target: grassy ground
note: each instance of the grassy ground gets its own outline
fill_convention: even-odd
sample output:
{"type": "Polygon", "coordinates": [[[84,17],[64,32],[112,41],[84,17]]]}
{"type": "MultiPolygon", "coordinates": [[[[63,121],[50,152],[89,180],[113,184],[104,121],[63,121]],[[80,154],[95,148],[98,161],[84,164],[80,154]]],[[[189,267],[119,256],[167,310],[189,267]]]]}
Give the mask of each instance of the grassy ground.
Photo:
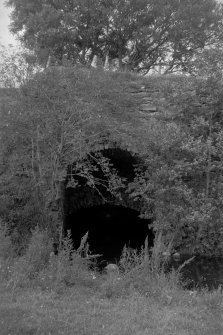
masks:
{"type": "MultiPolygon", "coordinates": [[[[118,271],[100,274],[89,269],[87,258],[80,257],[77,251],[73,251],[71,259],[71,247],[69,237],[63,241],[63,248],[57,256],[46,257],[50,251],[49,242],[44,233],[37,229],[33,234],[26,252],[23,256],[13,258],[9,257],[11,245],[9,237],[2,234],[0,265],[0,335],[127,335],[223,335],[223,295],[220,289],[212,292],[205,291],[201,292],[185,290],[180,285],[179,273],[173,271],[166,275],[159,266],[159,257],[156,258],[156,250],[160,250],[158,245],[154,246],[152,255],[149,259],[145,249],[139,254],[124,248],[121,258],[118,271]]],[[[85,249],[86,235],[83,239],[78,249],[80,253],[85,249]]]]}
{"type": "Polygon", "coordinates": [[[7,335],[39,334],[46,335],[54,334],[75,335],[94,335],[98,334],[115,335],[131,335],[159,335],[163,334],[178,335],[223,335],[223,297],[220,291],[194,293],[180,289],[165,291],[157,296],[151,293],[140,292],[133,287],[128,294],[116,294],[110,290],[115,289],[107,278],[95,278],[95,285],[77,285],[69,288],[63,287],[55,289],[43,290],[39,288],[18,288],[13,295],[11,290],[2,285],[0,289],[0,335],[7,335]]]}

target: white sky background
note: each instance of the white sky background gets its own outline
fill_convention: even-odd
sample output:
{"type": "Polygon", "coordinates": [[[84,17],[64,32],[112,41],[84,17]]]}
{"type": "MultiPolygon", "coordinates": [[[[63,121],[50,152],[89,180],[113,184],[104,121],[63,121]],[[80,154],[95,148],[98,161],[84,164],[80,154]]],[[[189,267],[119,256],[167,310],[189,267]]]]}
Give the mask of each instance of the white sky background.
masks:
{"type": "MultiPolygon", "coordinates": [[[[0,0],[0,44],[2,44],[6,46],[9,44],[13,44],[14,45],[18,44],[18,43],[13,35],[9,32],[8,25],[10,24],[10,20],[9,15],[11,11],[11,9],[10,8],[6,8],[4,4],[5,0],[0,0]]],[[[218,0],[219,2],[223,2],[223,0],[218,0]]],[[[197,0],[193,0],[195,1],[197,0]]]]}

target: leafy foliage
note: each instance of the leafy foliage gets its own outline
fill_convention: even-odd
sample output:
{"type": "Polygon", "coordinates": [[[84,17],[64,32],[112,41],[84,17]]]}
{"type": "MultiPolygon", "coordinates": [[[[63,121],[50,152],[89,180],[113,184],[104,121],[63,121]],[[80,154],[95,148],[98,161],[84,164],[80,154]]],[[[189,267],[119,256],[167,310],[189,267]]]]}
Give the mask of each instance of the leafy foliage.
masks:
{"type": "Polygon", "coordinates": [[[83,183],[98,191],[101,186],[111,192],[115,191],[121,186],[120,179],[114,172],[107,159],[99,155],[89,156],[91,151],[100,150],[108,133],[112,128],[111,141],[115,141],[115,133],[119,134],[120,122],[116,121],[116,116],[122,113],[131,105],[132,99],[123,94],[122,82],[118,86],[114,78],[108,81],[108,74],[76,68],[71,72],[68,67],[38,74],[28,85],[23,85],[20,90],[15,91],[15,95],[9,112],[7,104],[1,111],[2,124],[0,129],[1,141],[1,173],[1,214],[9,224],[9,228],[14,231],[14,240],[20,244],[21,239],[25,244],[31,229],[35,227],[37,223],[42,227],[48,227],[54,235],[63,217],[62,208],[64,193],[64,182],[73,187],[78,187],[73,178],[82,178],[83,183]],[[107,177],[102,181],[93,176],[99,169],[107,177]],[[69,166],[74,166],[71,173],[67,170],[69,166]],[[115,114],[111,118],[107,118],[110,112],[115,114]]]}
{"type": "Polygon", "coordinates": [[[24,84],[31,79],[35,72],[37,72],[40,68],[36,62],[36,58],[33,53],[29,52],[29,51],[22,48],[15,48],[11,46],[7,48],[0,44],[0,86],[8,88],[14,88],[24,84]]]}
{"type": "Polygon", "coordinates": [[[48,57],[52,56],[55,62],[60,63],[65,59],[72,62],[84,64],[90,64],[95,54],[105,59],[106,55],[112,59],[117,58],[121,70],[124,62],[129,69],[146,73],[155,66],[160,65],[165,66],[167,71],[172,71],[176,69],[187,70],[190,62],[195,54],[208,45],[219,42],[221,38],[222,7],[216,0],[200,0],[195,2],[191,0],[183,1],[173,0],[169,3],[165,0],[117,0],[113,1],[107,0],[83,0],[61,1],[7,0],[8,5],[13,7],[11,31],[19,36],[21,41],[38,55],[39,62],[46,65],[48,57]]]}
{"type": "Polygon", "coordinates": [[[191,66],[190,72],[194,74],[194,75],[198,75],[207,78],[214,77],[219,79],[222,78],[222,69],[223,71],[222,56],[223,51],[221,47],[222,46],[217,45],[216,47],[207,48],[203,50],[197,55],[196,59],[192,62],[191,63],[190,68],[191,66]]]}
{"type": "MultiPolygon", "coordinates": [[[[217,79],[210,78],[206,80],[195,80],[182,85],[179,91],[175,90],[174,94],[175,106],[172,115],[172,119],[168,124],[163,134],[159,132],[159,143],[152,133],[145,158],[146,167],[143,171],[138,173],[138,177],[130,187],[130,191],[133,197],[142,197],[145,202],[145,216],[155,215],[154,227],[158,233],[162,232],[166,239],[165,244],[169,243],[187,253],[215,254],[222,255],[222,180],[221,176],[222,166],[222,156],[220,148],[222,141],[222,119],[221,115],[222,101],[221,93],[222,89],[222,82],[217,79]]],[[[153,128],[155,134],[158,130],[153,128]]]]}
{"type": "Polygon", "coordinates": [[[222,148],[223,137],[222,130],[222,83],[218,76],[210,76],[206,79],[179,76],[153,77],[144,78],[128,74],[104,72],[75,66],[51,68],[37,75],[27,84],[16,90],[10,105],[4,104],[1,113],[0,135],[1,139],[0,214],[4,219],[14,241],[19,245],[21,253],[27,244],[31,229],[38,225],[51,231],[52,236],[61,235],[66,186],[75,189],[86,187],[94,191],[90,196],[96,193],[101,197],[109,193],[118,198],[121,187],[124,194],[124,181],[113,168],[109,160],[103,156],[103,149],[111,146],[124,148],[139,155],[139,163],[133,183],[129,183],[127,197],[139,204],[142,216],[153,218],[152,226],[158,235],[162,233],[164,244],[189,252],[212,254],[222,254],[222,148]],[[160,116],[152,117],[147,121],[140,119],[138,109],[140,102],[128,89],[133,85],[144,85],[148,90],[156,88],[159,92],[157,100],[161,109],[160,116]]]}

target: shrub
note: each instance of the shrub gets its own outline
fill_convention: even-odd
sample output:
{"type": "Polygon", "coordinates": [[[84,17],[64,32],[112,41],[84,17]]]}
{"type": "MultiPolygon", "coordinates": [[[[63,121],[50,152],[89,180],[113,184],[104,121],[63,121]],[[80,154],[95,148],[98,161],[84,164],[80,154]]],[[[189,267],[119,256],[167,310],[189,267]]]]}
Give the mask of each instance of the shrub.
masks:
{"type": "Polygon", "coordinates": [[[83,285],[92,286],[95,281],[93,273],[89,270],[89,266],[91,263],[91,256],[89,256],[89,247],[87,241],[88,235],[86,234],[82,239],[80,247],[76,250],[73,249],[73,245],[71,235],[68,233],[67,237],[62,240],[59,249],[58,255],[56,255],[51,251],[53,250],[52,243],[49,239],[46,232],[42,232],[37,229],[33,232],[30,243],[24,256],[19,258],[16,263],[14,269],[14,281],[16,281],[18,285],[29,285],[41,287],[43,289],[55,289],[56,291],[65,289],[66,286],[83,285]]]}
{"type": "Polygon", "coordinates": [[[49,238],[47,231],[41,231],[38,227],[33,230],[28,246],[24,255],[20,257],[18,257],[15,261],[12,269],[12,273],[10,283],[13,288],[20,286],[25,286],[30,285],[32,280],[37,278],[41,271],[48,266],[50,257],[50,253],[52,250],[52,244],[49,238]]]}
{"type": "Polygon", "coordinates": [[[50,257],[50,253],[52,250],[52,241],[49,241],[49,237],[47,232],[45,231],[40,231],[38,227],[36,229],[32,231],[32,234],[28,247],[24,256],[24,259],[27,266],[26,272],[27,271],[29,273],[27,273],[30,279],[34,277],[42,270],[48,265],[50,257]]]}
{"type": "Polygon", "coordinates": [[[51,272],[54,266],[56,266],[56,269],[54,269],[56,284],[64,284],[67,286],[80,285],[84,285],[91,286],[94,281],[94,277],[93,273],[89,269],[89,268],[95,256],[90,254],[89,245],[87,241],[88,237],[88,232],[82,237],[80,245],[78,249],[74,251],[71,235],[69,231],[67,237],[63,240],[62,247],[58,255],[51,264],[51,272]]]}

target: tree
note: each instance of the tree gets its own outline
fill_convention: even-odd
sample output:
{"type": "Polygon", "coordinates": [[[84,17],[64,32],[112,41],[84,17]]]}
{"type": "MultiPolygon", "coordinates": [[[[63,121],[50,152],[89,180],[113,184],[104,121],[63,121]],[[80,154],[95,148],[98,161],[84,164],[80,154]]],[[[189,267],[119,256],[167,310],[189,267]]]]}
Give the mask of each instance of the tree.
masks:
{"type": "Polygon", "coordinates": [[[29,51],[22,48],[15,48],[11,46],[7,48],[0,44],[0,86],[7,88],[14,88],[24,84],[31,79],[34,74],[35,73],[41,69],[36,62],[36,57],[29,51]]]}
{"type": "Polygon", "coordinates": [[[91,54],[96,52],[100,44],[98,39],[102,33],[102,27],[104,27],[104,15],[99,0],[94,1],[90,0],[54,1],[36,1],[30,0],[28,1],[9,1],[8,4],[13,6],[14,10],[12,16],[12,32],[17,33],[26,28],[21,35],[20,40],[29,48],[36,52],[41,63],[46,64],[49,55],[61,62],[63,58],[73,61],[78,61],[82,63],[86,63],[88,58],[92,59],[91,54]]]}
{"type": "Polygon", "coordinates": [[[189,68],[189,72],[193,75],[202,77],[207,79],[208,78],[218,78],[218,79],[222,78],[223,72],[223,50],[221,46],[217,45],[212,47],[206,48],[199,52],[196,58],[191,62],[190,63],[189,68]]]}
{"type": "Polygon", "coordinates": [[[73,62],[78,62],[88,65],[96,54],[104,59],[108,55],[112,58],[118,58],[120,68],[125,64],[131,70],[146,73],[152,68],[162,65],[169,72],[177,69],[188,70],[189,63],[196,53],[207,45],[212,44],[221,39],[222,7],[216,0],[201,0],[197,1],[187,0],[174,0],[170,1],[162,0],[117,0],[113,1],[107,0],[73,0],[69,1],[59,0],[36,1],[32,0],[8,0],[7,4],[13,7],[11,31],[19,36],[21,41],[38,55],[39,62],[46,64],[49,54],[59,63],[65,58],[73,62]]]}
{"type": "Polygon", "coordinates": [[[181,1],[175,0],[168,2],[163,0],[137,1],[128,1],[118,0],[113,3],[112,13],[110,14],[111,22],[108,28],[108,47],[116,45],[116,57],[120,59],[124,58],[129,68],[135,71],[146,73],[152,68],[160,65],[164,67],[166,72],[171,72],[177,69],[187,70],[189,63],[198,50],[203,49],[205,45],[218,41],[220,36],[220,25],[222,16],[221,7],[214,1],[181,1]]]}
{"type": "MultiPolygon", "coordinates": [[[[98,195],[117,194],[122,182],[105,157],[91,151],[99,151],[104,138],[110,129],[115,133],[118,124],[111,116],[108,123],[108,115],[112,115],[112,111],[125,110],[128,101],[123,91],[123,82],[117,84],[116,80],[108,77],[108,73],[86,70],[73,67],[72,71],[68,68],[62,68],[50,69],[36,74],[34,78],[17,90],[18,94],[13,95],[13,91],[9,90],[9,94],[12,93],[10,111],[8,103],[0,109],[1,122],[0,127],[0,216],[4,219],[17,242],[26,241],[31,229],[36,226],[48,228],[56,235],[63,220],[64,191],[66,186],[70,188],[80,188],[79,180],[83,188],[87,187],[88,191],[98,195]],[[100,178],[101,169],[104,177],[100,178]],[[99,170],[99,177],[96,175],[99,170]]],[[[117,130],[117,134],[125,132],[117,130]]],[[[133,104],[131,99],[129,105],[133,104]]]]}

